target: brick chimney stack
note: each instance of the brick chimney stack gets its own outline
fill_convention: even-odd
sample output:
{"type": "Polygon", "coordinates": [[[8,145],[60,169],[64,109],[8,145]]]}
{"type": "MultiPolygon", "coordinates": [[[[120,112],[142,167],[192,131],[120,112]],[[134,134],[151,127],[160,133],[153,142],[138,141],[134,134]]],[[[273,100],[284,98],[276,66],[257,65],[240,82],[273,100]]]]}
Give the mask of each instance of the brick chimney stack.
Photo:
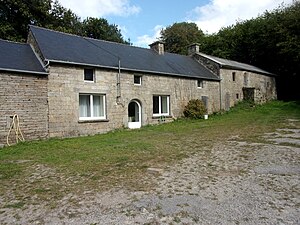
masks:
{"type": "Polygon", "coordinates": [[[200,44],[196,43],[194,43],[188,46],[188,55],[190,56],[197,53],[200,53],[200,44]]]}
{"type": "Polygon", "coordinates": [[[162,41],[157,41],[149,45],[151,49],[158,53],[160,55],[164,55],[164,42],[162,41]]]}

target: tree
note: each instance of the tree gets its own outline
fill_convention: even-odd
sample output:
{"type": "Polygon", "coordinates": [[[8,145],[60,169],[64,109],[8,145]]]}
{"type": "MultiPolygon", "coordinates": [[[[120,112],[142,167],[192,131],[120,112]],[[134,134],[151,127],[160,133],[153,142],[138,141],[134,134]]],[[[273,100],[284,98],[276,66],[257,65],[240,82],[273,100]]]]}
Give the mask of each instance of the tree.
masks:
{"type": "Polygon", "coordinates": [[[64,7],[56,0],[52,3],[51,7],[52,6],[48,16],[49,18],[48,23],[44,25],[45,27],[59,31],[69,33],[81,35],[82,33],[82,24],[80,20],[80,17],[75,14],[71,10],[64,7]]]}
{"type": "Polygon", "coordinates": [[[216,34],[205,36],[200,45],[200,51],[209,54],[254,65],[280,76],[277,79],[277,87],[279,99],[296,100],[300,100],[300,94],[298,86],[300,79],[299,75],[300,67],[300,2],[296,1],[288,7],[282,6],[271,12],[266,11],[263,15],[253,19],[239,22],[233,26],[222,29],[216,34]]]}
{"type": "Polygon", "coordinates": [[[201,41],[204,36],[204,35],[202,31],[198,29],[197,25],[194,23],[181,22],[183,23],[174,23],[173,25],[169,26],[161,31],[161,35],[160,39],[165,42],[165,50],[168,52],[176,53],[181,54],[187,54],[187,46],[193,43],[197,43],[201,41]]]}
{"type": "Polygon", "coordinates": [[[88,18],[81,23],[80,17],[75,14],[71,10],[64,7],[56,0],[0,0],[0,38],[15,41],[25,42],[28,34],[28,25],[35,25],[63,32],[86,36],[94,38],[129,44],[129,42],[125,41],[122,36],[120,31],[117,26],[113,24],[109,24],[107,20],[95,18],[88,18]]]}
{"type": "Polygon", "coordinates": [[[113,24],[109,24],[107,20],[102,18],[95,18],[89,17],[83,21],[82,34],[85,36],[96,39],[101,39],[115,42],[124,43],[128,44],[128,42],[123,39],[121,32],[118,28],[118,26],[113,24]]]}
{"type": "Polygon", "coordinates": [[[33,24],[43,26],[47,24],[48,18],[48,12],[51,8],[51,0],[47,0],[43,1],[39,0],[25,0],[27,1],[19,0],[2,0],[0,3],[0,38],[5,39],[16,41],[25,41],[27,36],[28,24],[33,24]]]}

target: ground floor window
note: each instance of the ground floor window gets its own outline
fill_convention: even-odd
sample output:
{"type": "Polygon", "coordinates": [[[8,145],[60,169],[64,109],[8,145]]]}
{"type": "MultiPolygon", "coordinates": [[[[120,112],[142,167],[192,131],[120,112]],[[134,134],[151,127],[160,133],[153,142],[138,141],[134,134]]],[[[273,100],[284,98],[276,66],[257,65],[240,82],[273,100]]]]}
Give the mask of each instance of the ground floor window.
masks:
{"type": "Polygon", "coordinates": [[[79,94],[79,104],[80,118],[78,119],[85,120],[104,119],[106,119],[105,106],[105,95],[95,94],[79,94]]]}
{"type": "Polygon", "coordinates": [[[153,96],[153,116],[166,116],[170,115],[170,96],[153,96]]]}

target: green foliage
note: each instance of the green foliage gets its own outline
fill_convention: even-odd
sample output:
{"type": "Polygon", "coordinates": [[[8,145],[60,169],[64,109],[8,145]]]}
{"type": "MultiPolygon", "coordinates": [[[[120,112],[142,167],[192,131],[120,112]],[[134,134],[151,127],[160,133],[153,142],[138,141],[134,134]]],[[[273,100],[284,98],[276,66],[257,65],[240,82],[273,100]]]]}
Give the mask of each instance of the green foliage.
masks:
{"type": "Polygon", "coordinates": [[[100,39],[110,41],[116,42],[129,44],[128,42],[123,40],[121,32],[117,25],[111,24],[109,24],[107,20],[102,18],[96,18],[88,17],[88,18],[84,20],[82,24],[83,26],[82,32],[83,36],[85,36],[96,39],[100,39]]]}
{"type": "Polygon", "coordinates": [[[165,50],[169,52],[181,54],[187,55],[187,46],[193,43],[195,43],[200,42],[204,35],[202,31],[198,29],[197,25],[194,23],[181,22],[183,23],[175,23],[171,26],[169,26],[161,31],[161,40],[165,42],[165,50]]]}
{"type": "Polygon", "coordinates": [[[183,112],[185,117],[194,119],[198,119],[203,118],[203,117],[207,112],[204,102],[198,99],[193,99],[188,102],[188,103],[185,107],[183,112]]]}
{"type": "Polygon", "coordinates": [[[262,15],[254,19],[237,22],[236,25],[223,28],[216,34],[206,36],[201,43],[200,50],[205,53],[220,57],[238,61],[254,65],[262,68],[275,74],[279,75],[277,81],[278,95],[279,99],[290,99],[295,100],[300,99],[300,93],[298,90],[298,85],[300,81],[298,74],[300,69],[300,2],[296,1],[291,5],[286,7],[282,6],[271,12],[266,12],[262,15]]]}
{"type": "Polygon", "coordinates": [[[80,35],[82,35],[82,24],[80,21],[80,17],[78,16],[69,9],[64,8],[57,0],[55,0],[51,6],[51,8],[48,15],[48,19],[47,23],[42,26],[59,31],[69,33],[80,35]]]}
{"type": "Polygon", "coordinates": [[[44,0],[46,1],[38,0],[0,0],[0,38],[15,41],[25,42],[28,34],[28,25],[35,25],[68,33],[76,34],[94,38],[129,44],[129,42],[125,41],[122,36],[120,31],[116,25],[109,24],[106,19],[88,18],[81,22],[80,17],[75,14],[71,10],[64,7],[56,0],[44,0]]]}
{"type": "Polygon", "coordinates": [[[5,39],[16,41],[25,41],[27,36],[28,24],[34,24],[43,26],[48,23],[49,19],[49,14],[48,12],[51,8],[51,0],[42,1],[40,0],[29,0],[25,1],[21,0],[2,0],[0,3],[0,38],[5,39]]]}

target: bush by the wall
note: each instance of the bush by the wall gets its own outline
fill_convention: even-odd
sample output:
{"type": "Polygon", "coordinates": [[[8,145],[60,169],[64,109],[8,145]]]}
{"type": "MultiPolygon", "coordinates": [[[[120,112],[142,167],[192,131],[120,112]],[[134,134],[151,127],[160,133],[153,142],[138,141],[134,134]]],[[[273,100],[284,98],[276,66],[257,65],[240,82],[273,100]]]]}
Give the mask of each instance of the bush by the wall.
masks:
{"type": "Polygon", "coordinates": [[[194,119],[198,119],[203,118],[206,113],[207,115],[207,110],[205,106],[204,102],[199,99],[193,99],[188,102],[188,103],[185,107],[183,112],[185,117],[194,119]]]}

